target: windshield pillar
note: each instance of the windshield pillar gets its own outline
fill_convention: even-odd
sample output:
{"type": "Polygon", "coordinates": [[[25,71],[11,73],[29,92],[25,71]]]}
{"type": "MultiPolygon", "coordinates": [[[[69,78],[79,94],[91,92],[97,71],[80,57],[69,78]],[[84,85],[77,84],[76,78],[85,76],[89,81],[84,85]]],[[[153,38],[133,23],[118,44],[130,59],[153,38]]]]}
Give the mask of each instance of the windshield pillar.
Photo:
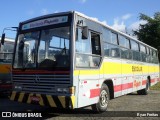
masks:
{"type": "Polygon", "coordinates": [[[45,59],[49,58],[48,57],[49,47],[49,40],[46,40],[45,45],[45,59]]]}

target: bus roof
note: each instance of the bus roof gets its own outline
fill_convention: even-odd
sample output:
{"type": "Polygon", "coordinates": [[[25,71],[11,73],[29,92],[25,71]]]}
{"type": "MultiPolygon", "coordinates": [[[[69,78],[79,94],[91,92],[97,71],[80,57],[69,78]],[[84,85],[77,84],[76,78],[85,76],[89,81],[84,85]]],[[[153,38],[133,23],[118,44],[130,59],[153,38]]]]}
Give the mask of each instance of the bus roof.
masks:
{"type": "Polygon", "coordinates": [[[138,42],[155,50],[157,50],[157,49],[146,44],[142,42],[127,34],[115,29],[114,28],[99,21],[94,19],[93,18],[86,15],[77,11],[68,11],[66,12],[62,12],[50,14],[41,16],[34,18],[21,22],[22,24],[27,23],[31,21],[34,21],[40,19],[51,17],[55,15],[61,15],[65,14],[74,13],[80,16],[92,21],[102,25],[103,26],[109,29],[111,29],[111,30],[116,32],[122,35],[123,35],[128,38],[138,42]]]}

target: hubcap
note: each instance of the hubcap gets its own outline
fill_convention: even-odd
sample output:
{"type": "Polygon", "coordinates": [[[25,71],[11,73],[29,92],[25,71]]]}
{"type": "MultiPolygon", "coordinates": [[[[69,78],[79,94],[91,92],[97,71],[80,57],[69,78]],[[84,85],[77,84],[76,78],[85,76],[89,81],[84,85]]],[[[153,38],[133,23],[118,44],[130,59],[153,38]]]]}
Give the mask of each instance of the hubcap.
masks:
{"type": "Polygon", "coordinates": [[[108,93],[104,90],[102,90],[101,93],[100,97],[100,101],[101,107],[107,107],[108,103],[108,93]]]}

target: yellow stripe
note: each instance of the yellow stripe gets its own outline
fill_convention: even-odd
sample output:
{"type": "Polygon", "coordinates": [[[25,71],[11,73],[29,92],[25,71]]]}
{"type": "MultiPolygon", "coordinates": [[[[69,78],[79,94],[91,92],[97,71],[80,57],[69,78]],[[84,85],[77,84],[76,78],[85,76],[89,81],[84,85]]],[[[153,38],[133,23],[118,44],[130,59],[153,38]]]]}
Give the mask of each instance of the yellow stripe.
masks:
{"type": "Polygon", "coordinates": [[[40,98],[39,104],[43,106],[44,106],[44,104],[42,96],[40,94],[36,94],[37,97],[41,97],[40,98]]]}
{"type": "Polygon", "coordinates": [[[103,64],[102,64],[100,69],[98,70],[74,70],[74,74],[75,76],[80,75],[92,75],[107,74],[132,74],[134,73],[135,74],[150,73],[157,72],[158,74],[159,70],[159,66],[157,65],[151,65],[153,66],[146,65],[134,64],[130,63],[132,64],[122,63],[121,65],[121,61],[119,62],[103,62],[103,64]],[[135,66],[140,68],[141,67],[142,67],[142,71],[132,71],[132,66],[135,66]]]}
{"type": "Polygon", "coordinates": [[[51,107],[57,107],[51,95],[46,95],[46,96],[51,107]]]}
{"type": "Polygon", "coordinates": [[[65,96],[58,96],[58,98],[60,101],[64,109],[66,107],[65,104],[65,96]]]}
{"type": "Polygon", "coordinates": [[[71,96],[71,100],[73,107],[74,109],[75,107],[75,96],[71,96]]]}
{"type": "Polygon", "coordinates": [[[20,93],[20,95],[18,99],[19,102],[22,102],[23,98],[25,93],[20,93]]]}
{"type": "Polygon", "coordinates": [[[29,94],[29,96],[27,102],[28,103],[30,104],[31,102],[31,98],[29,97],[33,96],[33,93],[29,94]]]}
{"type": "Polygon", "coordinates": [[[14,100],[16,95],[16,92],[14,90],[11,95],[10,100],[14,100]]]}

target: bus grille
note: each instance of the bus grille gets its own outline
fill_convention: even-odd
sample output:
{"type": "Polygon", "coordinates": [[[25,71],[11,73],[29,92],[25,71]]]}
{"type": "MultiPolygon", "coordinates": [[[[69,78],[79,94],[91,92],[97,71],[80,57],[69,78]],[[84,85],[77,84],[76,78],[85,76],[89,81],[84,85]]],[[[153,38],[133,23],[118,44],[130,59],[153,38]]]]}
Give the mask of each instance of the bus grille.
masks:
{"type": "Polygon", "coordinates": [[[13,74],[12,77],[13,84],[16,85],[22,86],[22,93],[23,91],[25,92],[32,93],[51,94],[55,94],[56,92],[56,88],[60,86],[63,87],[71,86],[70,85],[70,75],[68,74],[52,75],[42,75],[42,74],[40,75],[36,74],[38,75],[29,74],[25,75],[21,74],[22,75],[13,74]]]}

